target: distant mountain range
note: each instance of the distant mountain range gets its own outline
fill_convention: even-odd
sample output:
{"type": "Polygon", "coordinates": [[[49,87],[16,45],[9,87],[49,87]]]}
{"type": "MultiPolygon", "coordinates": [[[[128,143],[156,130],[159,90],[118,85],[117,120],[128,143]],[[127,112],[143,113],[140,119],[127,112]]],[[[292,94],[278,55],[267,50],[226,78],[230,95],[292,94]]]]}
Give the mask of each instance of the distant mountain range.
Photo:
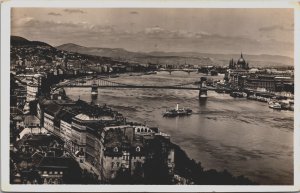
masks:
{"type": "MultiPolygon", "coordinates": [[[[189,64],[201,66],[208,65],[227,65],[232,58],[236,61],[240,58],[240,53],[234,54],[219,54],[209,53],[187,52],[144,52],[136,52],[128,51],[122,48],[112,48],[90,47],[86,47],[82,46],[72,43],[68,43],[56,47],[56,49],[71,52],[96,56],[107,57],[112,58],[116,60],[133,62],[142,63],[153,63],[174,65],[175,64],[189,64]]],[[[250,67],[269,66],[292,66],[294,62],[292,58],[284,56],[274,55],[268,55],[264,54],[260,55],[250,55],[243,53],[244,58],[248,62],[250,67]]],[[[53,47],[46,43],[38,41],[30,41],[24,38],[17,36],[11,36],[11,46],[46,46],[53,47]]]]}
{"type": "MultiPolygon", "coordinates": [[[[98,56],[109,57],[116,59],[126,60],[144,63],[152,62],[150,63],[171,64],[195,64],[200,66],[207,65],[227,65],[230,59],[238,60],[240,57],[240,53],[234,54],[216,54],[208,53],[186,52],[147,52],[149,53],[141,52],[133,52],[120,48],[110,48],[86,47],[71,43],[67,43],[56,47],[57,49],[62,50],[84,54],[94,55],[98,56]]],[[[265,54],[259,55],[253,55],[243,54],[245,60],[249,62],[250,66],[282,66],[293,65],[293,59],[289,57],[276,55],[269,55],[265,54]]]]}

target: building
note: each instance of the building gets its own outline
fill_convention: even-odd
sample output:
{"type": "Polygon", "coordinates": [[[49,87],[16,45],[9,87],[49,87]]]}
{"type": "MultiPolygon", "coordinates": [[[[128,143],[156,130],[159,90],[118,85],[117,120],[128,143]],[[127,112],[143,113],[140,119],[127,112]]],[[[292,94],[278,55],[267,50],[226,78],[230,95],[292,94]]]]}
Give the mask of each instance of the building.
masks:
{"type": "Polygon", "coordinates": [[[175,165],[174,162],[174,150],[170,146],[170,139],[168,135],[158,132],[158,128],[150,128],[146,126],[137,126],[121,125],[123,126],[108,127],[104,128],[99,141],[100,147],[100,161],[99,168],[102,180],[105,182],[109,182],[115,179],[120,171],[127,171],[132,176],[141,177],[141,178],[148,174],[145,170],[145,166],[155,160],[160,160],[161,161],[160,165],[165,165],[168,169],[168,174],[173,175],[175,165]]]}
{"type": "Polygon", "coordinates": [[[63,178],[69,174],[67,173],[71,173],[74,166],[74,163],[72,159],[73,158],[63,157],[45,156],[41,161],[38,166],[39,173],[41,177],[41,180],[43,184],[61,184],[65,183],[63,178]]]}
{"type": "Polygon", "coordinates": [[[225,75],[226,79],[227,79],[231,86],[231,88],[239,90],[239,89],[243,89],[245,85],[245,81],[247,77],[248,73],[249,65],[245,60],[242,53],[241,54],[241,55],[237,62],[236,62],[232,59],[230,60],[229,65],[229,69],[227,73],[225,75]]]}
{"type": "Polygon", "coordinates": [[[62,108],[62,107],[54,103],[54,104],[49,105],[44,109],[43,110],[43,115],[44,119],[43,121],[45,129],[46,129],[51,132],[58,136],[60,136],[59,125],[57,118],[57,115],[62,108]]]}
{"type": "Polygon", "coordinates": [[[293,84],[294,80],[290,77],[281,77],[273,75],[265,74],[256,74],[258,75],[250,76],[246,79],[245,88],[252,90],[263,90],[271,92],[289,92],[294,93],[294,88],[293,84]]]}
{"type": "Polygon", "coordinates": [[[248,62],[246,62],[244,58],[242,52],[241,55],[237,62],[236,62],[232,59],[230,60],[229,65],[229,69],[247,69],[245,70],[249,69],[249,65],[248,62]]]}
{"type": "Polygon", "coordinates": [[[40,119],[39,119],[34,115],[26,115],[24,121],[24,125],[27,129],[28,128],[40,127],[40,119]]]}
{"type": "Polygon", "coordinates": [[[24,83],[26,83],[26,90],[27,92],[26,101],[29,102],[37,99],[39,93],[41,88],[42,80],[41,82],[43,75],[41,74],[29,74],[23,75],[25,74],[19,74],[21,75],[17,75],[17,78],[21,80],[24,83]]]}
{"type": "Polygon", "coordinates": [[[99,175],[99,179],[104,182],[110,182],[118,177],[119,172],[126,172],[130,175],[143,177],[148,174],[144,169],[145,163],[148,164],[157,159],[161,161],[159,164],[164,165],[168,168],[168,172],[171,176],[174,171],[174,151],[170,144],[170,136],[166,134],[159,132],[158,128],[150,128],[144,125],[139,125],[127,124],[124,117],[119,113],[110,109],[106,105],[102,106],[92,105],[78,99],[72,106],[66,106],[65,103],[59,105],[55,102],[50,105],[44,105],[49,102],[44,101],[40,107],[40,114],[43,112],[44,125],[46,129],[62,139],[65,143],[65,147],[78,162],[89,166],[95,168],[99,175]]]}
{"type": "Polygon", "coordinates": [[[72,119],[75,115],[75,114],[67,110],[63,109],[59,115],[58,117],[60,120],[60,131],[61,131],[60,135],[63,136],[64,142],[65,142],[65,146],[70,152],[72,149],[72,119]]]}

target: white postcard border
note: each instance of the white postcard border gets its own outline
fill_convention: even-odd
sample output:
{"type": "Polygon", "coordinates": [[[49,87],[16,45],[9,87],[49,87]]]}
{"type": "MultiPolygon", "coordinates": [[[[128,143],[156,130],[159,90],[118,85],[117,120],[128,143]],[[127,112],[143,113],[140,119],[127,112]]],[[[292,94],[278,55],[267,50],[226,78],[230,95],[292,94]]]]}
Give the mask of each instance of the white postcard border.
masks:
{"type": "Polygon", "coordinates": [[[47,7],[60,8],[64,7],[73,8],[160,8],[294,8],[295,27],[294,40],[294,54],[295,82],[300,83],[300,77],[298,74],[300,71],[299,55],[300,27],[299,21],[300,17],[300,4],[295,1],[248,1],[244,2],[240,1],[173,1],[82,1],[71,1],[67,0],[63,1],[24,1],[17,0],[11,1],[3,2],[1,6],[1,97],[1,191],[7,191],[30,192],[36,191],[45,192],[136,192],[193,192],[206,191],[229,192],[235,191],[242,192],[257,192],[300,191],[300,157],[299,159],[300,137],[300,105],[298,101],[300,89],[296,83],[295,88],[295,100],[294,123],[294,185],[280,186],[266,186],[262,185],[254,186],[241,186],[237,185],[233,186],[216,185],[212,186],[203,185],[13,185],[9,184],[9,107],[9,103],[10,61],[10,26],[11,18],[10,11],[12,7],[47,7]]]}

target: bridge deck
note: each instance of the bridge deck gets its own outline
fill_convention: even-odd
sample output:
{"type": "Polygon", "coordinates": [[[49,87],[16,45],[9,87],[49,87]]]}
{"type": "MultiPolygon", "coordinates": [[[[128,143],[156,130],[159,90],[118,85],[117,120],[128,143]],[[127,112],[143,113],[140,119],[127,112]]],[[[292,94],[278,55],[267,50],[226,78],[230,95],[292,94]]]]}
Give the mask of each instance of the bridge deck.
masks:
{"type": "MultiPolygon", "coordinates": [[[[98,85],[98,88],[104,89],[115,88],[124,88],[143,89],[169,89],[186,90],[199,90],[199,88],[197,87],[187,87],[169,86],[161,86],[143,85],[108,85],[98,85]]],[[[57,87],[61,87],[72,88],[76,87],[83,88],[91,88],[91,85],[57,85],[57,87]]],[[[215,90],[215,88],[211,87],[207,87],[208,90],[215,90]]]]}

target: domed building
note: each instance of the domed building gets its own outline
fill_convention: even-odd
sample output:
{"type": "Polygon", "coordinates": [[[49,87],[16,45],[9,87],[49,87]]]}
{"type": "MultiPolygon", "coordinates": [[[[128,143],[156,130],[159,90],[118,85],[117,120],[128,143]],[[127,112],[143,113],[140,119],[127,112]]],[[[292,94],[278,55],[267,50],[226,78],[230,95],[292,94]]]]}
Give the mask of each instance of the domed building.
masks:
{"type": "Polygon", "coordinates": [[[236,63],[233,59],[230,60],[229,65],[229,69],[227,73],[225,76],[232,88],[236,89],[240,89],[244,88],[247,75],[248,75],[249,65],[245,60],[242,53],[241,54],[240,58],[239,58],[236,63]]]}
{"type": "Polygon", "coordinates": [[[232,69],[249,69],[249,66],[248,61],[247,63],[243,57],[243,55],[241,52],[241,55],[237,62],[234,62],[234,61],[232,58],[229,63],[229,68],[232,69]]]}

